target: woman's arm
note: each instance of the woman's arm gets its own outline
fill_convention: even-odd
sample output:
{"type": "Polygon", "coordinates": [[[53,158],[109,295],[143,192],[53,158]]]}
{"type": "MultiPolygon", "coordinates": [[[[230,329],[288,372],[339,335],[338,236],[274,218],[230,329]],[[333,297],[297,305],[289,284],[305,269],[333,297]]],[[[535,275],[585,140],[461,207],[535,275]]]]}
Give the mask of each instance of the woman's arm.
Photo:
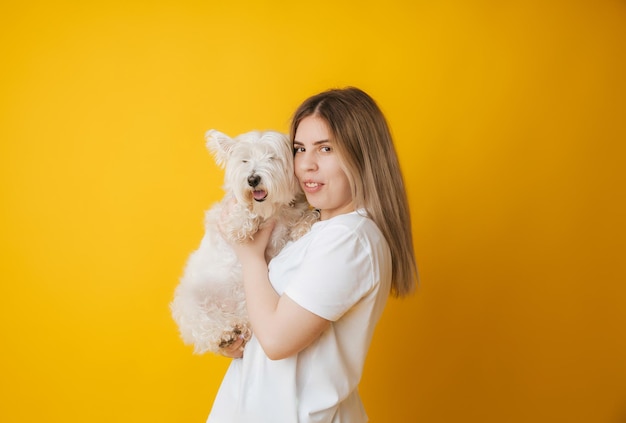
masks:
{"type": "Polygon", "coordinates": [[[319,337],[324,330],[330,325],[329,321],[303,308],[285,295],[279,296],[271,286],[268,275],[268,267],[265,257],[265,250],[273,228],[272,224],[265,227],[255,234],[254,240],[233,246],[242,266],[245,292],[248,312],[253,331],[269,359],[275,360],[282,359],[298,353],[319,337]]]}

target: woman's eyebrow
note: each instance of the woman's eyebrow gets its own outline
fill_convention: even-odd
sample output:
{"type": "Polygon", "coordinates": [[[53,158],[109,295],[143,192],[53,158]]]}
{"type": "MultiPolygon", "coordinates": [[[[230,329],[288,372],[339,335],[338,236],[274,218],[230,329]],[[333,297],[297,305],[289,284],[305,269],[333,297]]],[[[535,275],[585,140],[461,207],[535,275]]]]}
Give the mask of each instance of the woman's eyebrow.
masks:
{"type": "MultiPolygon", "coordinates": [[[[325,139],[323,140],[315,141],[314,140],[313,145],[317,145],[331,142],[327,139],[325,139]]],[[[299,141],[295,140],[294,140],[293,144],[296,145],[303,145],[303,143],[299,141]]]]}

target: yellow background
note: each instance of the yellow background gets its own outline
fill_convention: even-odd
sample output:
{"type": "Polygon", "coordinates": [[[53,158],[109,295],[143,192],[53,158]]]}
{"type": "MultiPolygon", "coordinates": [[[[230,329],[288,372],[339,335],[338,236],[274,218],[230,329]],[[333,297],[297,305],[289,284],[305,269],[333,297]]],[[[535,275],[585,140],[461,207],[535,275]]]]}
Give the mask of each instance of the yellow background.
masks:
{"type": "Polygon", "coordinates": [[[203,211],[221,196],[222,174],[204,147],[203,133],[211,127],[233,135],[252,129],[287,129],[291,113],[304,98],[326,88],[353,85],[366,89],[381,105],[393,129],[408,188],[422,282],[419,292],[408,300],[390,302],[371,349],[360,389],[372,422],[481,423],[623,422],[626,417],[626,170],[626,2],[617,0],[559,1],[253,1],[62,1],[3,2],[0,8],[0,239],[0,422],[204,422],[228,361],[225,357],[195,356],[180,341],[167,307],[187,257],[201,239],[203,211]]]}

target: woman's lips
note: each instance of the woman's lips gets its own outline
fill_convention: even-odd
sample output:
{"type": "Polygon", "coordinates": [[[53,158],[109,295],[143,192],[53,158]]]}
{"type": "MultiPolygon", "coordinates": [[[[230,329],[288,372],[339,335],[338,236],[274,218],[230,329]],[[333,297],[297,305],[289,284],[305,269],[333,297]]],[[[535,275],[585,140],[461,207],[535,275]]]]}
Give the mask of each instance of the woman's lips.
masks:
{"type": "Polygon", "coordinates": [[[306,181],[302,184],[305,192],[312,193],[316,192],[320,190],[323,184],[313,181],[306,181]]]}

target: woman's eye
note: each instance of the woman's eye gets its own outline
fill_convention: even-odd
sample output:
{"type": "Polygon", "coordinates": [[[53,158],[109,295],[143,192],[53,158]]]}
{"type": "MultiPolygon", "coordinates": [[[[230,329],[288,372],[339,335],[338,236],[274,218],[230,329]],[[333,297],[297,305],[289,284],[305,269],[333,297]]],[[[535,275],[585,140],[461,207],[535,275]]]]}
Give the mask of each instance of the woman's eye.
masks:
{"type": "Polygon", "coordinates": [[[329,146],[322,146],[321,149],[323,152],[329,152],[331,151],[331,147],[329,146]]]}
{"type": "Polygon", "coordinates": [[[304,150],[304,148],[302,147],[296,147],[293,149],[294,153],[294,154],[299,152],[303,152],[304,150]]]}

